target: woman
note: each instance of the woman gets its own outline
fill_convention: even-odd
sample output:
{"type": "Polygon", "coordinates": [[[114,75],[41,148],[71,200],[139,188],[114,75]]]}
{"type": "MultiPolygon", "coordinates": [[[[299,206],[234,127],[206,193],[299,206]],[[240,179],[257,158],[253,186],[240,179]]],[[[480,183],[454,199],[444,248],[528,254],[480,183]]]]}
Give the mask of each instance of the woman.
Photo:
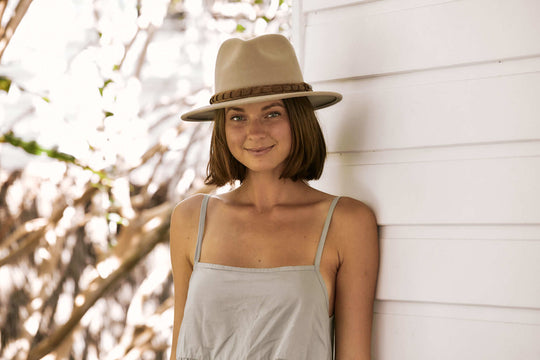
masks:
{"type": "Polygon", "coordinates": [[[243,359],[332,360],[335,340],[335,359],[370,359],[372,311],[378,266],[378,243],[375,217],[367,206],[354,199],[336,197],[310,187],[306,181],[320,178],[326,154],[324,139],[313,110],[332,105],[340,100],[342,95],[331,92],[315,92],[304,82],[293,48],[281,35],[266,35],[247,41],[232,39],[224,42],[217,54],[215,92],[210,105],[184,114],[182,118],[189,121],[215,120],[206,183],[220,186],[239,179],[240,187],[219,196],[194,195],[178,204],[172,216],[170,243],[175,292],[175,308],[172,359],[243,359]]]}

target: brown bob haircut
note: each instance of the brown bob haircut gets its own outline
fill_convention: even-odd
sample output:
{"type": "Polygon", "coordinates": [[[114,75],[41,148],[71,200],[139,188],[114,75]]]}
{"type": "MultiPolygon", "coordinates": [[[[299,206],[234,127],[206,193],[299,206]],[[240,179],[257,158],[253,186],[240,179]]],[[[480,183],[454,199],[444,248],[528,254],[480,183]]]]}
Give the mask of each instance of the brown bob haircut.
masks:
{"type": "MultiPolygon", "coordinates": [[[[290,123],[292,140],[290,153],[280,178],[288,178],[294,181],[301,180],[312,180],[320,178],[322,173],[326,156],[326,147],[324,138],[312,105],[306,97],[282,99],[288,114],[290,123]]],[[[225,109],[218,109],[215,114],[213,131],[211,140],[210,157],[207,169],[207,177],[205,181],[206,185],[213,185],[222,186],[228,183],[232,183],[237,180],[244,182],[246,175],[246,167],[234,158],[227,145],[225,131],[225,109]]]]}

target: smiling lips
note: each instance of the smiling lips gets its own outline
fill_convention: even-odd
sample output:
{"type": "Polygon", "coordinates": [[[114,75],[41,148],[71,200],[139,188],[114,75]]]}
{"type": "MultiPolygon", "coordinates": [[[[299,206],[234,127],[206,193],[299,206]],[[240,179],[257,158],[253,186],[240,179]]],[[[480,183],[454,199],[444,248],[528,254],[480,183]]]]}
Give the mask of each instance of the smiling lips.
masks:
{"type": "Polygon", "coordinates": [[[261,155],[265,154],[271,150],[274,146],[275,145],[271,145],[271,146],[262,147],[250,148],[244,148],[250,153],[256,155],[261,155]]]}

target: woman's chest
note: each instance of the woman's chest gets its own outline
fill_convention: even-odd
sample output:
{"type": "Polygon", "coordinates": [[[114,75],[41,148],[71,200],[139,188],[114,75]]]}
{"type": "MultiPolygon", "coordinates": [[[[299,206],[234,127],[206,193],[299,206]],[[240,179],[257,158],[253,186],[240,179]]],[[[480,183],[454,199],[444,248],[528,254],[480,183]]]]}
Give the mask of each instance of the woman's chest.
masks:
{"type": "Polygon", "coordinates": [[[246,267],[269,267],[307,265],[313,265],[321,234],[324,220],[318,219],[314,220],[306,216],[260,216],[243,219],[236,216],[224,216],[220,218],[214,217],[211,222],[207,223],[203,238],[201,256],[201,261],[246,267]]]}

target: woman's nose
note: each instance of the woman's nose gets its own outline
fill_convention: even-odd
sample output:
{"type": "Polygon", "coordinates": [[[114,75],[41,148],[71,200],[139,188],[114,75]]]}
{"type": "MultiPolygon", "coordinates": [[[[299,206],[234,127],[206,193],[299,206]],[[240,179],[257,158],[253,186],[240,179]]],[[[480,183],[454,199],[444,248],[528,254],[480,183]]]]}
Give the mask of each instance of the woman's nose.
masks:
{"type": "Polygon", "coordinates": [[[249,120],[248,129],[248,135],[253,136],[260,136],[265,134],[265,130],[263,125],[260,119],[256,118],[250,121],[249,120]]]}

